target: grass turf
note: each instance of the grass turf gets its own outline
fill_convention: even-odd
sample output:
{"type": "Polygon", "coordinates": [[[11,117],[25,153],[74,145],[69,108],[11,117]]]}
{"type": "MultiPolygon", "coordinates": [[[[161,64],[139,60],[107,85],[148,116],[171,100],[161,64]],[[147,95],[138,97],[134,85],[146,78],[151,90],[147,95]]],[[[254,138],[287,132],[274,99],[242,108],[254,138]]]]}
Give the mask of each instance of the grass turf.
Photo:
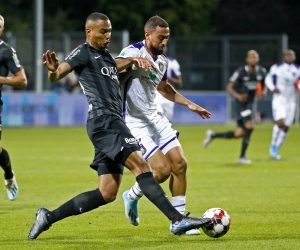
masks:
{"type": "MultiPolygon", "coordinates": [[[[272,124],[260,124],[255,128],[247,155],[254,163],[246,166],[236,163],[240,150],[241,140],[227,140],[217,139],[206,149],[201,148],[207,126],[174,126],[180,133],[180,140],[189,163],[188,172],[187,211],[191,211],[193,216],[200,216],[210,207],[221,207],[229,213],[232,219],[232,225],[228,234],[219,239],[210,238],[202,232],[200,236],[174,236],[168,231],[169,221],[144,197],[139,205],[141,224],[137,227],[130,225],[125,219],[121,193],[135,182],[132,174],[126,169],[117,200],[113,203],[82,215],[68,218],[55,224],[35,241],[27,241],[27,234],[34,220],[36,209],[42,206],[53,209],[80,193],[97,187],[97,175],[88,166],[93,158],[93,148],[86,134],[84,127],[16,128],[4,128],[2,144],[9,152],[20,190],[18,198],[14,202],[8,201],[4,187],[0,193],[0,249],[147,249],[299,249],[300,241],[299,232],[300,228],[299,205],[300,162],[299,153],[300,127],[293,126],[285,143],[280,151],[282,159],[278,161],[270,159],[268,152],[272,128],[272,124]]],[[[234,129],[234,125],[215,125],[210,127],[216,131],[224,131],[234,129]]],[[[168,184],[164,182],[163,187],[169,197],[168,184]]]]}

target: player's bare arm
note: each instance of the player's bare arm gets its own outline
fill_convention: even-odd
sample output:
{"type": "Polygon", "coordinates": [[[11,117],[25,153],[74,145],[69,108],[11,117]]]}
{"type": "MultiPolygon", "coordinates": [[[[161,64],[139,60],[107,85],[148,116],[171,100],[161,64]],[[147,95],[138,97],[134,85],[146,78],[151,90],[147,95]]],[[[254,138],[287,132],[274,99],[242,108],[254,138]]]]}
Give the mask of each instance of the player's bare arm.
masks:
{"type": "Polygon", "coordinates": [[[147,70],[156,69],[156,67],[154,63],[148,59],[147,58],[139,57],[130,57],[126,58],[119,58],[115,59],[115,61],[117,65],[118,72],[120,72],[127,68],[132,66],[133,65],[137,68],[141,68],[147,71],[147,70]]]}
{"type": "Polygon", "coordinates": [[[205,109],[187,99],[176,91],[167,81],[161,81],[158,86],[157,89],[161,95],[162,95],[167,99],[171,101],[181,105],[186,106],[192,111],[196,113],[202,117],[203,119],[212,117],[211,116],[211,113],[205,109]]]}
{"type": "Polygon", "coordinates": [[[0,83],[6,85],[8,85],[14,87],[26,87],[27,85],[27,78],[24,69],[22,69],[16,73],[11,77],[6,77],[0,76],[0,83]]]}
{"type": "Polygon", "coordinates": [[[133,68],[129,67],[128,68],[119,73],[119,81],[122,85],[123,84],[129,79],[132,74],[132,69],[133,68]]]}
{"type": "Polygon", "coordinates": [[[71,67],[68,63],[64,62],[60,64],[55,52],[51,52],[48,50],[47,52],[43,54],[43,64],[47,67],[48,71],[48,79],[52,82],[56,82],[64,77],[72,71],[71,67]]]}
{"type": "Polygon", "coordinates": [[[230,82],[229,82],[227,86],[227,92],[239,101],[242,102],[246,102],[247,98],[248,95],[246,94],[240,94],[235,91],[233,87],[234,87],[234,83],[230,82]]]}

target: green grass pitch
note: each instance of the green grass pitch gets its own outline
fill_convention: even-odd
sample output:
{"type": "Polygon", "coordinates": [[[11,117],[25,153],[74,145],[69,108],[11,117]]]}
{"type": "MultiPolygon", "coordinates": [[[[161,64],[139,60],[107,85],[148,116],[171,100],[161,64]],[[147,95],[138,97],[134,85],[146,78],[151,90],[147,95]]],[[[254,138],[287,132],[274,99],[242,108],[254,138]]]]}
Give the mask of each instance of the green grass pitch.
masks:
{"type": "MultiPolygon", "coordinates": [[[[97,188],[97,174],[88,167],[93,157],[93,149],[84,127],[15,128],[4,128],[1,145],[9,151],[20,189],[18,198],[12,202],[7,199],[4,187],[0,193],[0,249],[117,249],[281,249],[300,249],[300,149],[300,126],[292,126],[288,137],[280,152],[283,158],[278,161],[270,159],[268,152],[271,135],[272,124],[261,124],[257,125],[252,136],[247,156],[253,161],[253,165],[238,165],[237,160],[240,150],[241,140],[227,140],[217,139],[210,144],[208,149],[202,149],[202,142],[206,131],[209,127],[216,131],[225,131],[235,129],[235,124],[230,125],[198,126],[174,126],[180,133],[180,140],[189,163],[188,168],[187,212],[190,211],[192,216],[201,216],[209,208],[220,207],[226,210],[232,218],[231,228],[227,235],[219,239],[210,238],[202,232],[200,236],[175,236],[169,233],[169,221],[145,198],[141,199],[139,208],[141,223],[138,227],[131,226],[125,218],[121,194],[134,183],[133,175],[126,169],[118,196],[115,202],[85,214],[68,218],[55,224],[47,231],[42,233],[36,241],[27,241],[28,231],[34,220],[37,208],[44,206],[51,210],[80,193],[97,188]]],[[[163,183],[163,187],[169,197],[168,183],[163,183]]]]}

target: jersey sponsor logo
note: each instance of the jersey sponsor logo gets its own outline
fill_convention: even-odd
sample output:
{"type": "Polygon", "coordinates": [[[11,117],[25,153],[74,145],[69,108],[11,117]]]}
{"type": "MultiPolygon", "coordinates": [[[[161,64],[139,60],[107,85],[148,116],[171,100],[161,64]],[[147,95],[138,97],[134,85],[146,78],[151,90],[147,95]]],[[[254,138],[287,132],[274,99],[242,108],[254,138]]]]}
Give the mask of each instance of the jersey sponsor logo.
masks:
{"type": "Polygon", "coordinates": [[[250,90],[256,90],[258,85],[258,81],[248,81],[243,84],[250,90]]]}
{"type": "Polygon", "coordinates": [[[124,139],[126,143],[131,144],[138,144],[138,140],[134,138],[126,138],[124,139]]]}
{"type": "Polygon", "coordinates": [[[261,81],[263,78],[263,76],[261,75],[257,75],[256,77],[257,81],[261,81]]]}
{"type": "Polygon", "coordinates": [[[243,117],[246,117],[250,115],[251,115],[252,111],[249,109],[243,111],[239,114],[243,117]]]}
{"type": "Polygon", "coordinates": [[[164,71],[164,67],[163,63],[159,62],[159,69],[162,73],[164,71]]]}
{"type": "Polygon", "coordinates": [[[118,80],[117,72],[117,68],[115,67],[102,67],[101,70],[102,75],[104,75],[110,77],[111,79],[118,80]]]}
{"type": "Polygon", "coordinates": [[[65,60],[69,59],[70,60],[80,52],[80,49],[75,49],[69,54],[71,55],[68,55],[65,59],[65,60]]]}

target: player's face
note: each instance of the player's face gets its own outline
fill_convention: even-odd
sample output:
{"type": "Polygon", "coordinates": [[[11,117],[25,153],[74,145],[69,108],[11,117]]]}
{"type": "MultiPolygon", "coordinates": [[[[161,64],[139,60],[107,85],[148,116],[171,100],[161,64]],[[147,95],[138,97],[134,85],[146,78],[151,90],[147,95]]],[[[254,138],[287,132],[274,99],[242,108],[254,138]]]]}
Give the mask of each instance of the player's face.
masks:
{"type": "Polygon", "coordinates": [[[0,36],[1,36],[4,30],[4,24],[3,20],[0,19],[0,36]]]}
{"type": "Polygon", "coordinates": [[[166,48],[166,46],[170,36],[170,33],[169,28],[157,27],[155,31],[145,33],[146,41],[146,45],[150,50],[153,56],[156,56],[162,54],[166,48]]]}
{"type": "Polygon", "coordinates": [[[256,66],[258,64],[259,60],[259,55],[256,53],[252,53],[248,55],[246,59],[247,64],[250,66],[256,66]]]}
{"type": "Polygon", "coordinates": [[[283,58],[284,62],[288,63],[286,64],[290,64],[294,63],[294,62],[296,58],[295,53],[291,52],[286,52],[288,53],[285,53],[283,58]]]}
{"type": "Polygon", "coordinates": [[[112,27],[110,21],[108,20],[98,20],[95,24],[94,26],[89,27],[86,29],[87,39],[90,44],[94,47],[100,50],[106,49],[109,45],[110,41],[112,27]]]}

